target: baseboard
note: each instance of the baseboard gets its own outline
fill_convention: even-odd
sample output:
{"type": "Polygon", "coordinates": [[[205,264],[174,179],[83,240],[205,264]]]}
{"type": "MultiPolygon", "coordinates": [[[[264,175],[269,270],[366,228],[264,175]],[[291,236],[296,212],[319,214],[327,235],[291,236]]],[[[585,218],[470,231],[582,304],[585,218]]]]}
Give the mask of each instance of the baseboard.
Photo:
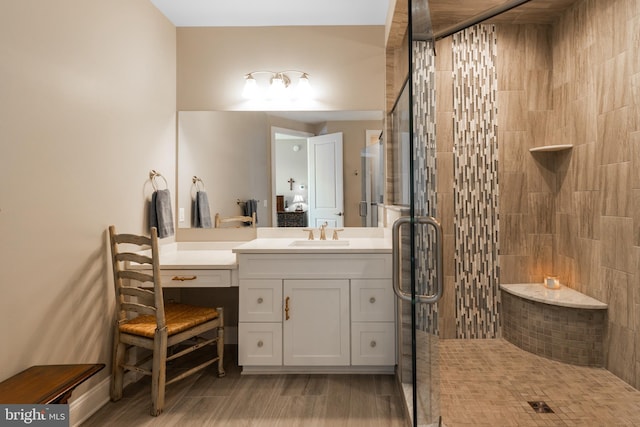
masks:
{"type": "Polygon", "coordinates": [[[95,386],[74,400],[69,405],[70,426],[78,426],[86,420],[110,400],[110,387],[111,377],[108,376],[95,386]]]}

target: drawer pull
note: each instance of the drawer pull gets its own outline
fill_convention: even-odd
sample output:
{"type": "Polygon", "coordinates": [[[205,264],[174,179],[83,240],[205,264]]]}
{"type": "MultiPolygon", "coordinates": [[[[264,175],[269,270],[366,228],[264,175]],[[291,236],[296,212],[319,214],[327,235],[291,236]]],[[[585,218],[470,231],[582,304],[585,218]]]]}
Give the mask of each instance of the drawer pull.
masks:
{"type": "Polygon", "coordinates": [[[174,276],[172,277],[172,281],[187,281],[196,280],[197,278],[197,276],[193,275],[195,276],[174,276]]]}
{"type": "Polygon", "coordinates": [[[263,303],[263,299],[264,298],[260,297],[257,299],[257,303],[259,304],[262,304],[263,303]]]}
{"type": "Polygon", "coordinates": [[[377,301],[376,300],[375,297],[371,297],[369,300],[370,303],[373,304],[377,301]]]}
{"type": "Polygon", "coordinates": [[[375,348],[377,345],[376,341],[371,341],[370,343],[370,347],[373,348],[375,348]]]}
{"type": "Polygon", "coordinates": [[[259,342],[258,340],[257,347],[262,348],[264,344],[262,340],[260,340],[259,342]]]}
{"type": "Polygon", "coordinates": [[[290,297],[287,296],[285,300],[285,320],[289,320],[290,319],[289,310],[290,310],[289,305],[290,297]]]}

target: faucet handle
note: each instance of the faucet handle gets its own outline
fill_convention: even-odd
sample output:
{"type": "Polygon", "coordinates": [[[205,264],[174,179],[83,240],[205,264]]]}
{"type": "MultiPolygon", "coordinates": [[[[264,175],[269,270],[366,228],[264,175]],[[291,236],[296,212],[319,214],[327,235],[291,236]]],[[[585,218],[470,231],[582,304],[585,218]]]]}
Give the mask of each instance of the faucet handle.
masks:
{"type": "Polygon", "coordinates": [[[306,228],[302,230],[308,233],[308,240],[314,240],[314,238],[313,229],[307,228],[306,228]]]}
{"type": "Polygon", "coordinates": [[[334,229],[333,231],[333,235],[332,239],[334,240],[338,240],[338,232],[344,231],[344,229],[334,229]]]}

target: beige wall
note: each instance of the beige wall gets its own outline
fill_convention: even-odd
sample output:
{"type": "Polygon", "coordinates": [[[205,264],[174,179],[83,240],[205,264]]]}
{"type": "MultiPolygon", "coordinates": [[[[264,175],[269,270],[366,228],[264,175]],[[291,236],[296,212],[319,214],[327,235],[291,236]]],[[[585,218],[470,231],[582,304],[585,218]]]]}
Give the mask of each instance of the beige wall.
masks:
{"type": "Polygon", "coordinates": [[[319,27],[263,27],[177,28],[178,58],[178,110],[384,110],[384,26],[333,27],[323,26],[319,27]],[[311,83],[316,95],[312,102],[292,102],[283,104],[259,103],[244,100],[241,95],[244,84],[244,74],[259,70],[277,71],[300,70],[309,73],[311,83]]]}
{"type": "MultiPolygon", "coordinates": [[[[151,168],[164,174],[173,192],[175,161],[175,91],[176,47],[175,28],[146,0],[115,0],[111,1],[61,0],[55,1],[24,0],[0,2],[0,78],[2,82],[0,110],[0,183],[0,282],[3,290],[0,305],[0,361],[0,380],[34,364],[110,362],[112,292],[105,230],[109,224],[116,224],[121,231],[141,232],[146,228],[145,199],[149,195],[148,174],[151,168]]],[[[94,385],[108,374],[108,367],[86,386],[94,385]]]]}
{"type": "Polygon", "coordinates": [[[606,368],[635,387],[640,387],[640,231],[640,62],[640,0],[595,1],[584,0],[579,2],[553,27],[518,26],[498,28],[499,85],[498,112],[509,111],[499,119],[500,179],[501,282],[538,281],[551,270],[560,276],[563,283],[609,304],[606,345],[606,368]],[[531,155],[527,149],[541,144],[574,144],[572,151],[531,155]]]}

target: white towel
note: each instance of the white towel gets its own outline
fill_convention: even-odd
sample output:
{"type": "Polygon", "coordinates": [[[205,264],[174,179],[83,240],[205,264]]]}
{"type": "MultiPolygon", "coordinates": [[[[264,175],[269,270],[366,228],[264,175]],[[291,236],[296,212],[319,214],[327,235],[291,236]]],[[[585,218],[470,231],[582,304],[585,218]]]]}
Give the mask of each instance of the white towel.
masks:
{"type": "Polygon", "coordinates": [[[165,189],[166,190],[157,190],[152,195],[149,208],[149,227],[156,227],[158,231],[158,237],[162,238],[174,235],[174,230],[173,217],[171,203],[171,198],[169,190],[165,189]]]}

